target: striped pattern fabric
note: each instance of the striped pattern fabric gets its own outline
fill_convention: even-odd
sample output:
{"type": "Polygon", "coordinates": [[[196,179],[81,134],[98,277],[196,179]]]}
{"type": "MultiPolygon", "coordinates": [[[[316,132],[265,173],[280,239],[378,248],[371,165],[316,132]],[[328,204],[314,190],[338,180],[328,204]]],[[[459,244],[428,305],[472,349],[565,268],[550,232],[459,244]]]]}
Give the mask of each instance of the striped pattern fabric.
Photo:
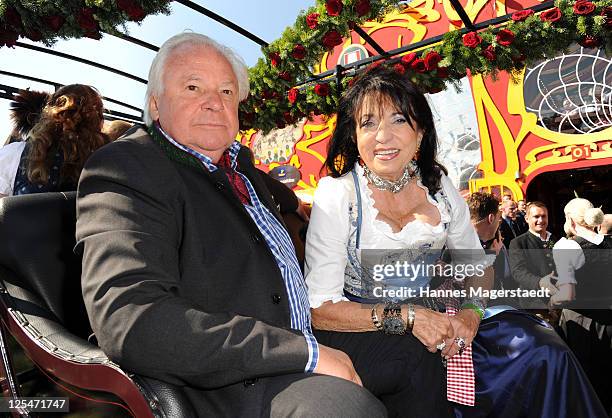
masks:
{"type": "MultiPolygon", "coordinates": [[[[285,228],[279,221],[261,202],[248,178],[236,170],[237,164],[237,156],[241,146],[238,142],[234,141],[227,150],[230,159],[231,169],[240,176],[247,188],[251,204],[244,204],[245,208],[259,229],[275,259],[284,280],[287,293],[290,312],[290,320],[291,328],[301,331],[304,335],[308,346],[309,358],[305,368],[305,372],[313,372],[318,362],[318,344],[312,332],[310,309],[306,286],[295,252],[293,244],[285,228]]],[[[172,144],[178,148],[198,158],[209,172],[213,172],[219,169],[210,158],[173,140],[160,126],[156,126],[160,133],[172,144]]]]}

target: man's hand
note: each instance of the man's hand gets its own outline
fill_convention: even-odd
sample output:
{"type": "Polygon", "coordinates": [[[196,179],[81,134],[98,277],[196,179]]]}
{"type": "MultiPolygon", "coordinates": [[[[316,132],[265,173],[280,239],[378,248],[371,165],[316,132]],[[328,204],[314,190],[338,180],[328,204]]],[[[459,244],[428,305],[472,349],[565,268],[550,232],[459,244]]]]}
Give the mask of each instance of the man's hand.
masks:
{"type": "Polygon", "coordinates": [[[555,295],[558,291],[559,289],[551,282],[551,278],[553,277],[554,272],[551,272],[551,273],[543,277],[539,280],[539,284],[540,288],[543,288],[548,289],[551,296],[555,295]]]}
{"type": "Polygon", "coordinates": [[[453,336],[453,329],[448,317],[445,313],[441,313],[426,309],[417,307],[415,311],[415,318],[412,332],[415,337],[425,345],[429,352],[435,353],[437,350],[436,346],[440,344],[453,336]]]}
{"type": "Polygon", "coordinates": [[[353,382],[360,386],[363,386],[361,379],[355,370],[352,362],[348,355],[341,351],[319,344],[319,356],[317,365],[313,373],[315,373],[333,376],[348,380],[353,382]]]}

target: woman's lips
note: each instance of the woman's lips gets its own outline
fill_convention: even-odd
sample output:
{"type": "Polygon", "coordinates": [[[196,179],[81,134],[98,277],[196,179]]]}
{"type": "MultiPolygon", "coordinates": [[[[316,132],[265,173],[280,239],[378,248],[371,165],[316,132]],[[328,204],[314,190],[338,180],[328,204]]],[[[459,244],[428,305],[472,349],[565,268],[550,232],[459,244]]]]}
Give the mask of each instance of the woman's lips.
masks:
{"type": "Polygon", "coordinates": [[[384,150],[380,150],[374,151],[374,154],[375,158],[381,160],[386,161],[394,159],[399,154],[399,150],[397,149],[386,149],[384,150]]]}

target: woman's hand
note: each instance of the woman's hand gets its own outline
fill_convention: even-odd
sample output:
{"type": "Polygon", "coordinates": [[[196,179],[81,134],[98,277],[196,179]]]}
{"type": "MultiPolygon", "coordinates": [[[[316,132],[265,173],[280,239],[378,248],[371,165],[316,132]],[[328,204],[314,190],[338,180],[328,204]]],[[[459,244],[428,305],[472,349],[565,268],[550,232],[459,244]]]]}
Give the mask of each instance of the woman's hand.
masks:
{"type": "Polygon", "coordinates": [[[415,318],[412,332],[415,337],[425,345],[428,350],[433,353],[437,351],[436,346],[447,340],[453,336],[453,328],[449,320],[448,315],[423,308],[415,307],[415,318]]]}
{"type": "Polygon", "coordinates": [[[478,327],[480,323],[480,317],[476,312],[470,309],[460,310],[455,316],[450,316],[449,319],[453,329],[453,335],[449,339],[445,340],[446,345],[441,354],[446,358],[450,358],[459,352],[460,348],[455,339],[462,338],[465,342],[465,347],[471,344],[478,330],[478,327]]]}

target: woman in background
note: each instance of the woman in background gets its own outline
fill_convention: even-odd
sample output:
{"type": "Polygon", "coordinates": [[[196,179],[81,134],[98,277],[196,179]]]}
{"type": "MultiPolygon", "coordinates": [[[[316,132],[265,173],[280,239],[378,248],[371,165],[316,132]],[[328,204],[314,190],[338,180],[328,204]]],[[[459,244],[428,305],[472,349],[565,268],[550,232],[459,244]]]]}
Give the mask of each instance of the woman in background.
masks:
{"type": "Polygon", "coordinates": [[[95,150],[108,142],[107,136],[102,133],[103,121],[103,105],[99,93],[91,87],[79,84],[73,84],[62,87],[51,96],[42,111],[40,119],[30,131],[26,141],[13,143],[0,148],[0,196],[59,191],[76,190],[78,179],[84,163],[95,150]]]}

